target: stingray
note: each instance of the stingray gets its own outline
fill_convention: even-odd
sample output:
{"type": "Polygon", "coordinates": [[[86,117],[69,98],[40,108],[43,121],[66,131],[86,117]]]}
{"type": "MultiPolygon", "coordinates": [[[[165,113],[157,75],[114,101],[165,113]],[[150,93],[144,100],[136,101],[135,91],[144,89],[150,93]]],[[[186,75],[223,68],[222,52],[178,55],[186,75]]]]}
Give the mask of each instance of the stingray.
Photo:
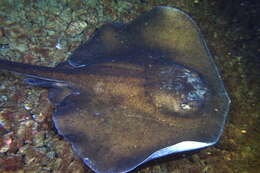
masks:
{"type": "Polygon", "coordinates": [[[126,24],[118,23],[107,24],[98,29],[89,40],[78,47],[67,61],[61,63],[53,68],[19,63],[6,60],[0,60],[0,70],[15,72],[27,76],[24,80],[26,84],[48,88],[49,99],[54,105],[54,112],[52,117],[55,127],[60,135],[71,144],[75,153],[93,170],[100,173],[127,172],[134,169],[139,165],[150,160],[175,153],[203,148],[214,144],[219,140],[229,108],[230,101],[218,71],[199,29],[193,20],[184,12],[178,9],[169,7],[157,7],[126,24]]]}

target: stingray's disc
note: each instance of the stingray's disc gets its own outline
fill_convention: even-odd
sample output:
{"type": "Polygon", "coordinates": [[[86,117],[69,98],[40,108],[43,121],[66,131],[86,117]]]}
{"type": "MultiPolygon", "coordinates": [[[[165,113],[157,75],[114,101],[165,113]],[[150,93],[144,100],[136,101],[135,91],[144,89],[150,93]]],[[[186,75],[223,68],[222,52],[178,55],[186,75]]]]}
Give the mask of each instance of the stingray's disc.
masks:
{"type": "Polygon", "coordinates": [[[81,67],[88,69],[93,75],[88,76],[86,80],[80,79],[77,84],[80,94],[69,95],[57,106],[53,119],[58,132],[68,140],[78,154],[90,168],[97,172],[126,172],[149,160],[164,156],[169,154],[202,148],[215,144],[221,135],[229,107],[230,101],[216,67],[198,28],[194,21],[185,13],[175,8],[165,7],[157,7],[127,24],[108,24],[100,28],[89,41],[77,48],[69,60],[69,69],[81,67]]]}

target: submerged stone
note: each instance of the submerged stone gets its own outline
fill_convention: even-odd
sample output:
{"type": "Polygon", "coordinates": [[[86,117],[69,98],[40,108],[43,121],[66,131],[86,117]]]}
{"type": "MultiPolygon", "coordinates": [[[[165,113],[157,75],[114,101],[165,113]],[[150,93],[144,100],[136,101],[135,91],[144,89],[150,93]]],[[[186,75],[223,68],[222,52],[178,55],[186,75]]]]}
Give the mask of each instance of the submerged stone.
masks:
{"type": "Polygon", "coordinates": [[[30,77],[24,80],[27,84],[45,87],[49,89],[49,98],[55,106],[53,120],[59,134],[72,144],[74,150],[90,168],[97,172],[128,172],[146,161],[174,153],[203,148],[215,144],[222,133],[230,102],[212,57],[196,24],[187,14],[177,9],[168,7],[157,7],[127,24],[116,23],[104,25],[95,33],[91,39],[76,49],[68,61],[64,62],[53,68],[23,64],[0,60],[0,69],[21,73],[30,77]]]}

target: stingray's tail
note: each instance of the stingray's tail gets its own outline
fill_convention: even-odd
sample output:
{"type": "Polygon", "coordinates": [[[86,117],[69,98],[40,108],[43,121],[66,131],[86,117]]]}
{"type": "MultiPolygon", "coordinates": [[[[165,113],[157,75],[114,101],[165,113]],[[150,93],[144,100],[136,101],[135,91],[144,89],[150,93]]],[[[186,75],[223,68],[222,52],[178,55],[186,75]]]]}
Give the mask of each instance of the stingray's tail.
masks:
{"type": "Polygon", "coordinates": [[[49,79],[58,80],[63,80],[63,76],[64,70],[62,69],[58,69],[50,67],[39,66],[35,65],[26,64],[0,59],[0,70],[3,71],[15,72],[16,73],[30,77],[35,78],[46,80],[46,79],[51,80],[49,79]]]}

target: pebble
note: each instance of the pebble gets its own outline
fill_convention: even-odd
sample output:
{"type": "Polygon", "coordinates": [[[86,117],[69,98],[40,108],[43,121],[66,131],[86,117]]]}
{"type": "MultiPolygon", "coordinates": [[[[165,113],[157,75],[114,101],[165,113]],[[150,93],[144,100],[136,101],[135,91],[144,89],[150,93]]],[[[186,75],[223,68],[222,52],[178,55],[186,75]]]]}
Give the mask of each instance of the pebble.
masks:
{"type": "Polygon", "coordinates": [[[9,44],[0,44],[0,50],[5,50],[10,48],[9,44]]]}
{"type": "Polygon", "coordinates": [[[4,157],[3,161],[0,162],[1,168],[3,165],[3,169],[4,171],[2,172],[21,172],[19,171],[22,167],[22,157],[20,156],[9,156],[5,158],[4,157]]]}
{"type": "Polygon", "coordinates": [[[83,30],[87,27],[87,23],[84,21],[74,21],[76,22],[72,22],[69,26],[67,30],[67,33],[71,35],[77,35],[83,32],[83,30]]]}
{"type": "Polygon", "coordinates": [[[3,37],[4,35],[4,31],[1,27],[0,29],[0,37],[3,37]]]}
{"type": "Polygon", "coordinates": [[[13,141],[13,140],[11,136],[12,136],[12,133],[7,133],[9,134],[5,134],[2,138],[2,141],[0,141],[0,153],[4,153],[8,151],[9,151],[10,147],[11,149],[11,145],[13,141]]]}

